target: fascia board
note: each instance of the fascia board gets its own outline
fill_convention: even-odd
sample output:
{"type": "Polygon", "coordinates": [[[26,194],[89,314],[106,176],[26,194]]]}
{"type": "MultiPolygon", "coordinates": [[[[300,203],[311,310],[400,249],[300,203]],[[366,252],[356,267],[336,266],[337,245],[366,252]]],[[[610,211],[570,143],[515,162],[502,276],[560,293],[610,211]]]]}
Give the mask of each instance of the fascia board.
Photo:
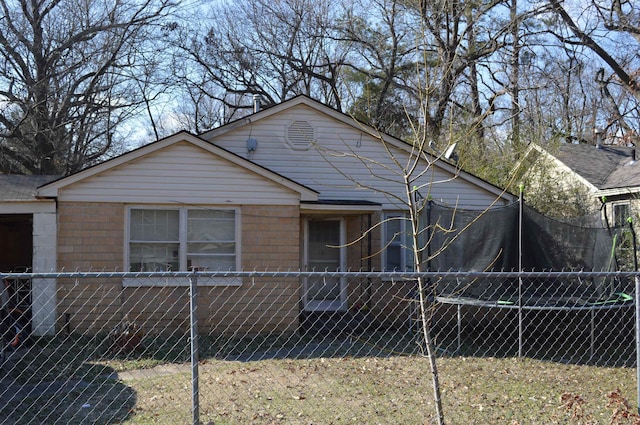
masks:
{"type": "Polygon", "coordinates": [[[599,198],[611,196],[619,196],[624,195],[631,196],[635,195],[640,194],[640,186],[634,186],[636,187],[631,187],[617,188],[598,190],[595,193],[595,197],[599,198]]]}

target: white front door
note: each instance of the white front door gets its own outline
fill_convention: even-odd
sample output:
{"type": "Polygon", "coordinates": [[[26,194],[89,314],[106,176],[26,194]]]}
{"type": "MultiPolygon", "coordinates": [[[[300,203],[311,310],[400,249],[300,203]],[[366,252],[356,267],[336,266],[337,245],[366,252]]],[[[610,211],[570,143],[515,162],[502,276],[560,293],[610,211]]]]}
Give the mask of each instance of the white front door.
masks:
{"type": "MultiPolygon", "coordinates": [[[[346,253],[345,243],[346,235],[344,220],[338,219],[330,219],[322,220],[310,219],[305,221],[305,269],[308,271],[325,272],[345,271],[346,253]]],[[[310,277],[305,279],[303,291],[304,307],[306,311],[337,311],[346,309],[346,279],[341,277],[321,276],[323,277],[310,277]]]]}

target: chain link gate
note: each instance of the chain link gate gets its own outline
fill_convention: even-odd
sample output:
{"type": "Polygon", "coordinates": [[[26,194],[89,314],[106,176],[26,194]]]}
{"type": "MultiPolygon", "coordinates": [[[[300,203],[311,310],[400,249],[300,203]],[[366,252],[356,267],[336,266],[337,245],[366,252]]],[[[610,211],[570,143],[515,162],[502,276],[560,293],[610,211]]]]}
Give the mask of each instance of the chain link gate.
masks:
{"type": "MultiPolygon", "coordinates": [[[[37,274],[2,274],[9,296],[2,329],[3,348],[0,394],[0,417],[2,424],[72,423],[428,423],[434,416],[428,365],[420,330],[425,320],[434,341],[443,381],[445,413],[454,424],[480,405],[477,398],[497,382],[486,364],[497,365],[502,372],[528,380],[541,369],[557,376],[607,371],[622,388],[621,396],[629,397],[629,382],[638,388],[637,361],[635,283],[633,273],[475,273],[269,272],[126,273],[88,272],[37,274]],[[303,289],[308,278],[322,282],[337,278],[345,279],[347,290],[346,308],[334,311],[305,309],[303,289]],[[439,292],[439,283],[448,280],[465,283],[466,288],[502,281],[511,283],[518,298],[497,298],[479,291],[463,293],[439,292]],[[616,279],[615,292],[591,297],[569,292],[561,282],[616,279]],[[415,280],[419,276],[429,282],[427,318],[418,316],[415,280]],[[526,285],[543,283],[564,289],[551,302],[530,299],[534,291],[526,285]],[[468,396],[469,406],[447,406],[448,401],[468,396]],[[467,374],[478,379],[464,383],[467,374]]],[[[530,398],[563,397],[576,391],[575,384],[535,386],[530,398]]],[[[495,407],[495,420],[523,415],[520,407],[507,405],[495,407]]]]}

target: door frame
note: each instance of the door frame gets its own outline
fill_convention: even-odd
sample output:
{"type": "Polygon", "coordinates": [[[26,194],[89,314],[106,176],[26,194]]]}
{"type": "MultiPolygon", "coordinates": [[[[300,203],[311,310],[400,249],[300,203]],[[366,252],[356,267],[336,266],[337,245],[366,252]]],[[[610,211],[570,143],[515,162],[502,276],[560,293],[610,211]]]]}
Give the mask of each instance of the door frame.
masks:
{"type": "MultiPolygon", "coordinates": [[[[304,226],[303,247],[304,245],[303,268],[304,271],[310,271],[308,266],[309,262],[309,223],[312,221],[335,221],[339,223],[340,267],[340,271],[346,270],[347,260],[346,233],[346,221],[344,217],[310,218],[308,217],[304,219],[304,226]]],[[[315,301],[307,299],[308,289],[308,278],[303,279],[302,297],[303,311],[347,311],[347,288],[346,277],[342,276],[339,279],[340,289],[340,296],[338,300],[324,301],[315,301]]]]}

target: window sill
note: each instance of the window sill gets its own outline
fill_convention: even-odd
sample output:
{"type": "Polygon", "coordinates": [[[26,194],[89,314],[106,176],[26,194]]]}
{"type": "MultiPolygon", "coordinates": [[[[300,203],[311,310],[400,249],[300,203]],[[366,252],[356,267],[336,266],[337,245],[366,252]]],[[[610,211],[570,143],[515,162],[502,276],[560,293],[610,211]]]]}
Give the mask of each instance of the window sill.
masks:
{"type": "MultiPolygon", "coordinates": [[[[123,287],[186,287],[190,286],[190,279],[186,277],[143,277],[137,278],[123,278],[123,287]]],[[[233,286],[237,287],[242,285],[242,277],[198,277],[197,282],[198,286],[208,287],[221,286],[226,287],[233,286]]]]}

